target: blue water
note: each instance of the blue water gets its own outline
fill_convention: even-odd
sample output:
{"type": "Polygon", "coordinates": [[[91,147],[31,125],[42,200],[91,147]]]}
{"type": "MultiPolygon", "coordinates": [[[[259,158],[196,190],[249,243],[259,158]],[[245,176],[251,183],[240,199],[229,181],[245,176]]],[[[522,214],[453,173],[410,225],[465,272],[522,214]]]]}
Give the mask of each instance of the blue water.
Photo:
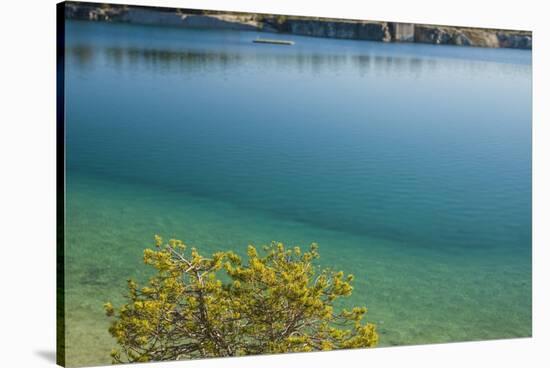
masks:
{"type": "Polygon", "coordinates": [[[108,354],[114,343],[109,337],[100,307],[105,300],[120,301],[127,277],[141,277],[140,254],[156,233],[175,236],[204,250],[243,249],[250,242],[261,244],[276,240],[303,245],[319,242],[322,264],[333,265],[358,276],[349,304],[369,306],[369,318],[379,326],[381,346],[531,336],[531,52],[523,50],[487,49],[409,44],[392,44],[273,35],[295,41],[295,46],[254,44],[255,32],[196,30],[72,21],[67,22],[66,74],[67,234],[67,351],[69,364],[109,363],[108,354]]]}

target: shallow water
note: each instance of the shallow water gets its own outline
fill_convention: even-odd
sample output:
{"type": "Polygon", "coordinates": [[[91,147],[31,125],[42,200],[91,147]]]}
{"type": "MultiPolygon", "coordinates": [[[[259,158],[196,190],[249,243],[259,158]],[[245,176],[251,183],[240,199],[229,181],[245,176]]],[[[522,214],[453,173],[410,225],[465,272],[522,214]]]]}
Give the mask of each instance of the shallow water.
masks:
{"type": "Polygon", "coordinates": [[[382,346],[531,336],[531,55],[530,51],[378,43],[283,36],[296,42],[294,46],[261,45],[250,42],[259,35],[251,32],[190,30],[67,21],[66,78],[67,221],[66,264],[67,360],[69,365],[109,363],[108,353],[114,344],[107,331],[108,322],[101,308],[106,299],[120,303],[127,277],[144,278],[141,253],[156,233],[181,239],[206,251],[245,248],[248,243],[263,244],[275,240],[301,245],[319,242],[322,263],[356,274],[355,291],[347,303],[369,307],[369,319],[378,325],[382,346]]]}

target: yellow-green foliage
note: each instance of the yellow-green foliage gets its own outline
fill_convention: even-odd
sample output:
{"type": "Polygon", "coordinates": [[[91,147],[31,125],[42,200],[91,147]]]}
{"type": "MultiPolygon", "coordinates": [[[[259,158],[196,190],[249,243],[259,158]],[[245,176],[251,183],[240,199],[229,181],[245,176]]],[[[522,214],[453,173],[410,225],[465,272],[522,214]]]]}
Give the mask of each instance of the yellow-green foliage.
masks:
{"type": "Polygon", "coordinates": [[[166,244],[156,235],[155,240],[156,249],[145,249],[144,263],[154,267],[157,272],[144,287],[139,287],[133,280],[128,282],[128,302],[117,310],[109,303],[105,304],[106,315],[113,318],[109,331],[121,347],[111,353],[114,362],[138,362],[203,357],[230,356],[267,353],[298,352],[347,348],[371,347],[377,344],[378,336],[373,324],[362,322],[367,310],[363,307],[335,312],[334,301],[352,294],[352,275],[321,269],[313,263],[318,257],[317,245],[313,244],[308,251],[302,252],[298,246],[288,250],[282,243],[271,243],[260,255],[255,247],[249,245],[246,262],[234,252],[219,252],[206,259],[195,249],[187,250],[182,241],[173,239],[166,244]]]}

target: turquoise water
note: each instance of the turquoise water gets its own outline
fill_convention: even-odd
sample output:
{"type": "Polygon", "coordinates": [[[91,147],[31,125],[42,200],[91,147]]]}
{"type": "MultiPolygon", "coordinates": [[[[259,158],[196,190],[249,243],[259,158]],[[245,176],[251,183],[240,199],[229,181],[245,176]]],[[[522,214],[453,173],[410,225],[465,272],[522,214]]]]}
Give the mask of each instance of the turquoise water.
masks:
{"type": "Polygon", "coordinates": [[[531,336],[531,55],[530,51],[379,43],[284,36],[295,41],[294,47],[252,44],[255,32],[192,30],[69,21],[67,25],[66,74],[67,233],[66,254],[67,361],[69,365],[108,363],[112,342],[101,306],[108,299],[120,304],[127,277],[144,278],[141,251],[152,243],[153,234],[179,238],[206,251],[244,249],[249,242],[260,245],[276,239],[297,246],[319,242],[322,263],[356,274],[355,291],[347,304],[368,306],[370,320],[378,325],[382,346],[531,336]]]}

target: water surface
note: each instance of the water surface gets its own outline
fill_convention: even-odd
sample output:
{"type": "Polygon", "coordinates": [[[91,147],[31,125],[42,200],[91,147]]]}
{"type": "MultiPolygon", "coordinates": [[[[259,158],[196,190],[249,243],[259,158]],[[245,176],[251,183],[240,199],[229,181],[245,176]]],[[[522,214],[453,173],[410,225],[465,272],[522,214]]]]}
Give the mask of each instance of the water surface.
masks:
{"type": "Polygon", "coordinates": [[[250,243],[261,245],[276,239],[295,246],[319,242],[322,263],[356,274],[355,291],[347,304],[368,306],[370,320],[378,325],[382,346],[531,336],[531,51],[488,49],[324,39],[284,35],[296,43],[294,47],[253,43],[256,32],[197,30],[68,21],[66,57],[67,246],[66,253],[67,361],[69,365],[109,363],[108,353],[114,344],[107,331],[108,322],[101,311],[104,300],[119,302],[127,277],[144,278],[141,253],[156,233],[179,238],[205,251],[243,249],[250,243]]]}

